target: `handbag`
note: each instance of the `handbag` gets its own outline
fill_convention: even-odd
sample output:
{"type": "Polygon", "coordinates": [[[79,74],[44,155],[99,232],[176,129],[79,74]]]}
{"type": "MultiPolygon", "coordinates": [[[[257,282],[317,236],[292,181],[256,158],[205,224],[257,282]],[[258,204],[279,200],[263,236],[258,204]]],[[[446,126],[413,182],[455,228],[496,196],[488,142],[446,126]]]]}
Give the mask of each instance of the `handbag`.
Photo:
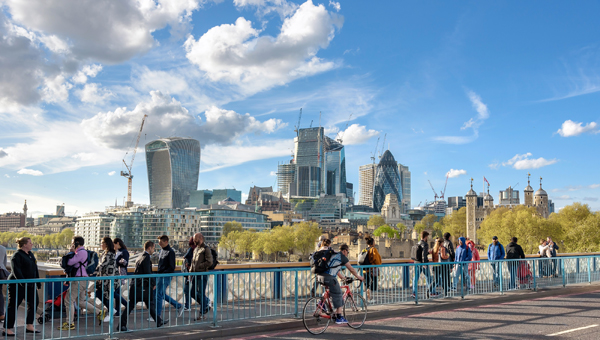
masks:
{"type": "Polygon", "coordinates": [[[1,268],[0,271],[0,280],[5,280],[9,278],[10,273],[7,269],[1,268]]]}

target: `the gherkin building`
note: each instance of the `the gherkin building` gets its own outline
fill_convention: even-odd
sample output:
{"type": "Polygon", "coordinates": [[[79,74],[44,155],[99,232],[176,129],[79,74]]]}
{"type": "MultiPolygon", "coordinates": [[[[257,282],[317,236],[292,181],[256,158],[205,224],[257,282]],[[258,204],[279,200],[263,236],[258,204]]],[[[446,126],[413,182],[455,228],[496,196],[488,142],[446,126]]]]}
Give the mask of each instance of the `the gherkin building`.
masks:
{"type": "Polygon", "coordinates": [[[402,199],[402,190],[398,168],[398,164],[389,150],[386,150],[381,159],[376,169],[373,192],[373,207],[376,212],[380,212],[385,200],[386,194],[395,194],[400,202],[402,199]]]}

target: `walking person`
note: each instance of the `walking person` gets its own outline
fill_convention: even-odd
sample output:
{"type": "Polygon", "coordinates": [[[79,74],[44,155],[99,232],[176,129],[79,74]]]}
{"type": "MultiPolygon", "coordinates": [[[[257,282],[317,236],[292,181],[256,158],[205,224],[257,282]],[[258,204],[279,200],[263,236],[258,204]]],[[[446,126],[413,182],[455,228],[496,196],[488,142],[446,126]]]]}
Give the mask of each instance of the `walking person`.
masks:
{"type": "MultiPolygon", "coordinates": [[[[422,272],[425,276],[426,280],[426,288],[428,292],[429,296],[434,297],[439,294],[433,290],[434,288],[431,281],[431,277],[430,270],[428,265],[414,266],[415,273],[413,279],[413,292],[411,296],[412,298],[416,298],[418,286],[418,282],[422,272]]],[[[427,242],[429,235],[428,231],[423,231],[420,242],[416,246],[416,255],[413,259],[414,263],[422,263],[424,264],[429,263],[428,255],[431,253],[427,242]]]]}
{"type": "Polygon", "coordinates": [[[557,251],[559,248],[557,244],[549,237],[547,237],[547,241],[549,245],[549,248],[551,252],[551,257],[553,258],[551,262],[552,263],[552,267],[550,275],[554,277],[558,277],[559,265],[558,267],[557,251]]]}
{"type": "MultiPolygon", "coordinates": [[[[207,272],[214,262],[212,251],[204,242],[204,236],[200,233],[196,233],[194,236],[194,241],[196,246],[194,250],[190,270],[190,272],[196,273],[203,272],[207,272]]],[[[193,297],[200,306],[200,314],[196,316],[196,320],[204,319],[205,314],[209,312],[210,301],[206,294],[206,289],[209,277],[208,275],[195,275],[190,277],[192,284],[191,290],[193,297]]]]}
{"type": "Polygon", "coordinates": [[[525,255],[523,250],[521,246],[517,244],[518,238],[513,236],[510,243],[506,247],[506,260],[514,260],[508,262],[510,276],[509,289],[515,289],[516,287],[515,283],[518,279],[518,275],[519,261],[516,259],[525,259],[525,255]]]}
{"type": "MultiPolygon", "coordinates": [[[[120,331],[124,332],[128,331],[127,327],[129,315],[136,307],[138,302],[143,302],[149,311],[151,317],[156,321],[157,327],[160,327],[168,323],[168,320],[164,320],[159,316],[156,315],[156,296],[155,292],[156,288],[156,281],[154,277],[148,278],[136,278],[131,281],[129,289],[130,294],[126,312],[121,316],[120,325],[120,331]]],[[[148,275],[152,274],[152,265],[150,257],[154,253],[155,245],[151,240],[144,243],[144,252],[138,259],[135,264],[135,270],[134,275],[148,275]]]]}
{"type": "MultiPolygon", "coordinates": [[[[461,284],[467,288],[468,282],[470,281],[468,271],[468,265],[465,263],[456,263],[455,268],[453,290],[457,290],[458,281],[460,275],[461,279],[461,284]]],[[[466,262],[471,261],[472,257],[472,253],[470,249],[466,245],[466,237],[460,237],[458,247],[457,245],[455,257],[456,262],[466,262]]]]}
{"type": "MultiPolygon", "coordinates": [[[[11,273],[7,270],[7,259],[6,248],[0,244],[0,282],[5,283],[5,279],[6,281],[11,273]]],[[[0,321],[4,321],[5,317],[5,299],[3,293],[3,288],[0,284],[0,321]]]]}
{"type": "MultiPolygon", "coordinates": [[[[498,236],[493,236],[492,243],[488,245],[487,256],[489,261],[498,261],[504,259],[505,255],[505,251],[503,246],[498,240],[498,236]]],[[[494,286],[497,287],[499,286],[500,277],[499,273],[501,268],[501,263],[497,262],[492,262],[491,264],[493,271],[493,278],[494,286]]]]}
{"type": "Polygon", "coordinates": [[[551,252],[548,245],[546,240],[542,239],[541,238],[538,248],[539,249],[538,253],[542,259],[540,260],[538,268],[538,276],[539,278],[543,278],[550,275],[549,272],[550,272],[549,267],[550,269],[551,265],[548,260],[545,259],[551,257],[551,252]]]}
{"type": "MultiPolygon", "coordinates": [[[[115,247],[116,253],[115,259],[118,271],[117,275],[122,276],[128,276],[127,268],[129,263],[130,255],[124,242],[121,238],[115,238],[113,241],[115,247]]],[[[124,298],[123,293],[127,286],[126,279],[122,279],[118,298],[115,294],[115,307],[120,313],[121,305],[125,306],[127,309],[127,300],[124,298]]]]}
{"type": "MultiPolygon", "coordinates": [[[[105,279],[100,279],[95,282],[95,285],[88,288],[89,292],[95,289],[95,297],[101,300],[107,310],[102,309],[97,315],[100,325],[102,321],[109,322],[111,316],[106,312],[110,306],[110,289],[114,291],[113,295],[115,299],[120,298],[119,291],[120,284],[119,280],[114,280],[113,286],[108,278],[108,277],[118,275],[118,269],[116,263],[116,253],[113,241],[110,237],[103,237],[101,243],[101,248],[103,251],[98,265],[93,275],[96,277],[102,277],[105,279]]],[[[120,316],[120,307],[113,316],[120,316]]]]}
{"type": "MultiPolygon", "coordinates": [[[[471,281],[470,289],[475,289],[476,283],[476,271],[480,269],[480,264],[478,263],[470,263],[468,267],[469,269],[469,273],[471,281]]],[[[475,244],[472,240],[468,240],[467,243],[467,248],[468,246],[472,254],[471,262],[472,261],[480,261],[480,256],[479,252],[475,246],[475,244]]]]}
{"type": "MultiPolygon", "coordinates": [[[[36,310],[39,302],[38,291],[42,285],[39,283],[13,284],[8,283],[8,304],[7,313],[4,324],[5,329],[2,333],[3,336],[14,336],[16,335],[12,329],[14,328],[18,306],[26,299],[26,333],[41,333],[34,328],[34,322],[36,310]]],[[[32,240],[28,237],[21,237],[15,241],[19,249],[14,254],[11,259],[11,267],[12,271],[7,280],[39,279],[39,272],[36,259],[31,250],[33,246],[32,240]]]]}
{"type": "MultiPolygon", "coordinates": [[[[194,252],[196,245],[194,241],[194,236],[190,237],[188,244],[189,248],[184,256],[184,262],[182,267],[182,271],[189,272],[190,270],[194,252]]],[[[186,276],[184,283],[184,308],[179,312],[181,313],[191,311],[191,287],[190,276],[186,276]]]]}
{"type": "MultiPolygon", "coordinates": [[[[89,281],[72,281],[65,296],[65,300],[67,308],[67,321],[57,328],[66,331],[75,329],[74,319],[75,311],[75,306],[77,306],[81,309],[86,309],[87,312],[93,312],[96,308],[95,306],[87,301],[87,289],[89,281]]],[[[88,253],[84,247],[85,241],[83,237],[79,236],[75,236],[72,240],[70,248],[70,252],[76,254],[66,263],[74,268],[73,277],[89,277],[86,268],[88,260],[88,253]]]]}
{"type": "Polygon", "coordinates": [[[446,254],[447,252],[448,258],[446,259],[441,258],[441,262],[447,263],[442,265],[443,287],[444,291],[444,295],[447,296],[451,287],[451,279],[452,265],[451,263],[455,261],[455,251],[454,246],[451,240],[451,234],[447,232],[443,236],[444,239],[442,245],[445,249],[446,254]]]}
{"type": "MultiPolygon", "coordinates": [[[[363,270],[363,275],[365,279],[366,286],[366,290],[368,303],[374,303],[375,299],[372,297],[372,293],[378,289],[378,275],[379,273],[378,268],[369,268],[363,270]]],[[[374,246],[374,240],[371,236],[366,238],[367,246],[366,252],[367,251],[370,265],[381,265],[382,263],[381,257],[378,251],[374,246]]]]}
{"type": "Polygon", "coordinates": [[[438,286],[444,287],[444,280],[443,276],[444,268],[441,264],[443,259],[448,260],[449,257],[443,245],[443,238],[437,238],[432,253],[432,262],[434,263],[433,268],[434,275],[433,282],[434,287],[433,289],[435,292],[438,286]]]}
{"type": "MultiPolygon", "coordinates": [[[[169,238],[166,234],[158,237],[158,243],[161,248],[159,255],[158,268],[157,274],[167,274],[174,273],[176,265],[176,258],[175,251],[169,246],[169,238]]],[[[157,296],[156,303],[157,303],[156,308],[157,308],[156,315],[162,317],[162,314],[165,300],[177,309],[178,314],[180,314],[181,310],[184,306],[173,298],[166,294],[166,291],[170,284],[173,276],[168,276],[166,277],[158,277],[156,286],[157,286],[156,292],[157,296]]]]}

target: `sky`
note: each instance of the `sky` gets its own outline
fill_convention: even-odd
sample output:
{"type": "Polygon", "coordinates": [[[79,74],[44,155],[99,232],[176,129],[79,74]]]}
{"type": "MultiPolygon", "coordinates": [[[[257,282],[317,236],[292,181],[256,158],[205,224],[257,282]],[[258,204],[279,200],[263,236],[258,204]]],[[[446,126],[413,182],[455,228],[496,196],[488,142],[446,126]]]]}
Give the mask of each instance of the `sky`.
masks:
{"type": "Polygon", "coordinates": [[[276,186],[277,163],[289,162],[300,108],[302,112],[300,127],[323,126],[330,137],[342,136],[346,149],[347,176],[358,196],[358,168],[386,149],[412,172],[412,206],[434,199],[428,180],[440,194],[449,175],[445,196],[465,196],[471,183],[481,193],[485,177],[497,202],[498,192],[510,186],[523,192],[530,172],[534,189],[539,188],[539,177],[557,209],[575,202],[587,203],[595,210],[600,210],[599,146],[600,142],[600,27],[598,2],[515,1],[392,1],[360,2],[261,0],[206,1],[196,0],[0,0],[0,212],[20,211],[26,198],[31,215],[54,213],[55,205],[65,203],[67,214],[81,214],[123,202],[127,192],[127,179],[118,175],[130,162],[143,115],[147,115],[133,167],[133,202],[149,204],[144,145],[159,137],[177,136],[198,138],[202,147],[199,189],[236,188],[246,196],[251,186],[276,186]]]}

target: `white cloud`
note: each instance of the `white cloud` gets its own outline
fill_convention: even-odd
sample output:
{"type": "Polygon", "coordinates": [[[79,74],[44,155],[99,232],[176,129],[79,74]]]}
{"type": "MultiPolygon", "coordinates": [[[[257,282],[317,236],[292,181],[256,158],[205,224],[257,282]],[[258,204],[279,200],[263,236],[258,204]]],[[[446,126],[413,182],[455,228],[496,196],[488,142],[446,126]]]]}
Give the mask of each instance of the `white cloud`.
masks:
{"type": "Polygon", "coordinates": [[[52,77],[44,79],[44,86],[42,90],[43,96],[43,100],[47,102],[52,103],[64,102],[68,100],[69,90],[73,87],[70,83],[65,81],[65,77],[61,74],[52,77]]]}
{"type": "Polygon", "coordinates": [[[315,56],[320,49],[327,48],[335,33],[342,26],[343,18],[327,11],[323,5],[316,6],[309,0],[297,8],[293,15],[284,19],[280,33],[277,37],[260,35],[260,31],[252,27],[252,23],[242,17],[238,18],[234,24],[225,24],[211,28],[196,41],[191,35],[185,43],[188,59],[202,70],[211,81],[231,84],[244,93],[251,94],[280,85],[288,83],[296,79],[309,76],[329,70],[339,66],[335,62],[325,61],[315,56]]]}
{"type": "Polygon", "coordinates": [[[563,137],[570,137],[577,136],[586,132],[593,133],[600,133],[600,130],[597,129],[597,122],[591,122],[585,125],[580,122],[575,122],[571,120],[566,120],[562,125],[562,127],[556,132],[563,137]]]}
{"type": "Polygon", "coordinates": [[[91,103],[97,103],[102,102],[114,94],[110,91],[102,88],[96,83],[92,83],[88,84],[85,84],[84,88],[76,91],[77,94],[80,98],[82,102],[91,103]]]}
{"type": "Polygon", "coordinates": [[[555,159],[548,160],[542,157],[536,159],[528,158],[532,156],[531,152],[525,154],[518,154],[513,157],[507,161],[502,163],[503,166],[511,166],[515,169],[519,170],[530,169],[535,169],[550,165],[559,161],[555,159]]]}
{"type": "Polygon", "coordinates": [[[379,135],[379,132],[375,130],[367,130],[366,127],[358,124],[351,124],[345,131],[338,134],[338,138],[341,135],[343,138],[343,145],[352,145],[363,144],[371,138],[375,136],[379,135]]]}
{"type": "Polygon", "coordinates": [[[86,65],[72,77],[73,82],[80,84],[86,83],[88,77],[95,77],[102,69],[102,65],[96,64],[92,64],[90,65],[86,65]]]}
{"type": "Polygon", "coordinates": [[[472,91],[468,91],[467,94],[468,97],[471,102],[472,106],[477,112],[477,116],[464,123],[460,130],[472,129],[473,133],[471,136],[443,136],[435,137],[434,140],[445,143],[452,144],[466,144],[472,142],[478,138],[479,131],[479,127],[483,124],[485,120],[489,118],[489,111],[486,104],[483,103],[479,95],[472,91]]]}
{"type": "Polygon", "coordinates": [[[8,155],[1,147],[0,150],[0,158],[7,157],[8,155]]]}
{"type": "Polygon", "coordinates": [[[270,176],[277,176],[277,173],[275,171],[271,171],[270,174],[270,176]]]}
{"type": "Polygon", "coordinates": [[[10,178],[10,175],[7,174],[3,175],[7,178],[10,178]]]}
{"type": "Polygon", "coordinates": [[[201,172],[208,172],[223,168],[239,165],[250,161],[288,156],[290,148],[293,148],[293,140],[271,140],[267,142],[255,145],[245,145],[240,142],[235,145],[226,146],[212,145],[208,145],[203,149],[202,160],[203,166],[208,168],[201,169],[201,172]],[[226,155],[229,157],[222,157],[226,155]]]}
{"type": "Polygon", "coordinates": [[[337,2],[330,0],[329,3],[330,6],[333,7],[338,13],[341,9],[341,6],[339,2],[337,2]]]}
{"type": "Polygon", "coordinates": [[[585,189],[593,189],[600,188],[600,184],[590,184],[592,185],[588,185],[584,186],[583,185],[571,186],[573,185],[566,186],[562,188],[558,188],[552,189],[552,192],[571,192],[580,190],[585,189]]]}
{"type": "Polygon", "coordinates": [[[42,176],[43,174],[42,172],[37,170],[27,169],[23,168],[25,169],[20,169],[17,173],[19,174],[37,176],[42,176]]]}
{"type": "Polygon", "coordinates": [[[288,16],[293,13],[298,6],[292,2],[289,2],[285,0],[234,0],[234,5],[239,9],[246,7],[255,7],[257,10],[257,16],[264,16],[271,12],[277,12],[283,17],[288,16]]]}
{"type": "Polygon", "coordinates": [[[500,167],[500,163],[499,162],[495,162],[493,163],[488,165],[489,168],[495,170],[496,170],[500,167]]]}
{"type": "Polygon", "coordinates": [[[451,169],[448,173],[447,171],[447,176],[450,178],[454,178],[458,177],[462,175],[466,175],[467,173],[467,171],[463,169],[460,170],[456,169],[451,169]]]}
{"type": "Polygon", "coordinates": [[[112,176],[116,174],[116,171],[112,171],[107,174],[110,176],[112,176]]]}
{"type": "Polygon", "coordinates": [[[562,196],[554,197],[552,198],[555,200],[573,200],[574,198],[570,197],[572,196],[566,195],[560,195],[562,196]]]}

